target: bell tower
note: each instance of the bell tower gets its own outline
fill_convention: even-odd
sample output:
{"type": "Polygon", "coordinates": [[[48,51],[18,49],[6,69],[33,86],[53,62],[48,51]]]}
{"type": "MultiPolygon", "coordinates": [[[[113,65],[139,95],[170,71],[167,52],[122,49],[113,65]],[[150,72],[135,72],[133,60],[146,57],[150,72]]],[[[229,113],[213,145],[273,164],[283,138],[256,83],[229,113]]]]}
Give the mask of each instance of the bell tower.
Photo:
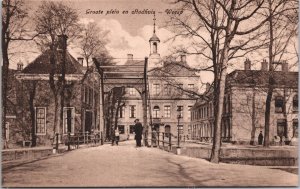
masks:
{"type": "Polygon", "coordinates": [[[161,61],[160,54],[158,52],[158,46],[160,42],[160,39],[157,37],[156,32],[156,28],[155,20],[156,22],[155,13],[154,15],[153,22],[154,20],[153,29],[153,34],[151,38],[149,39],[150,47],[149,63],[148,64],[149,69],[155,68],[157,67],[161,67],[163,66],[161,61]]]}

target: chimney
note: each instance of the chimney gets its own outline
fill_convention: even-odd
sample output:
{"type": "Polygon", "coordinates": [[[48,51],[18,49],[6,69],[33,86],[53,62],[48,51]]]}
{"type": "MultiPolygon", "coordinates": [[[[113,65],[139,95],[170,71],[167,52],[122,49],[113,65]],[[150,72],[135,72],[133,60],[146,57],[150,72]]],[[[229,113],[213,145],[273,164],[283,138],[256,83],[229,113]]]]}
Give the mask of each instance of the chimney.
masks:
{"type": "Polygon", "coordinates": [[[205,93],[206,91],[207,93],[210,89],[210,83],[206,83],[205,93]]]}
{"type": "Polygon", "coordinates": [[[244,69],[247,70],[251,70],[251,62],[247,57],[244,63],[244,69]]]}
{"type": "Polygon", "coordinates": [[[289,71],[288,67],[288,63],[285,61],[283,62],[282,63],[282,71],[284,72],[288,72],[289,71]]]}
{"type": "Polygon", "coordinates": [[[261,70],[264,71],[268,71],[268,62],[264,59],[262,63],[261,61],[261,70]]]}
{"type": "Polygon", "coordinates": [[[133,54],[127,54],[127,59],[128,61],[132,61],[133,59],[133,54]]]}
{"type": "Polygon", "coordinates": [[[84,58],[80,57],[78,57],[77,60],[82,66],[84,66],[83,63],[84,58]]]}
{"type": "Polygon", "coordinates": [[[67,35],[58,35],[58,50],[61,51],[64,49],[66,50],[67,48],[67,39],[68,39],[67,35]]]}
{"type": "Polygon", "coordinates": [[[182,55],[180,56],[181,58],[181,62],[186,62],[186,55],[182,55]]]}
{"type": "Polygon", "coordinates": [[[23,64],[20,60],[17,64],[17,71],[22,71],[23,69],[23,64]]]}

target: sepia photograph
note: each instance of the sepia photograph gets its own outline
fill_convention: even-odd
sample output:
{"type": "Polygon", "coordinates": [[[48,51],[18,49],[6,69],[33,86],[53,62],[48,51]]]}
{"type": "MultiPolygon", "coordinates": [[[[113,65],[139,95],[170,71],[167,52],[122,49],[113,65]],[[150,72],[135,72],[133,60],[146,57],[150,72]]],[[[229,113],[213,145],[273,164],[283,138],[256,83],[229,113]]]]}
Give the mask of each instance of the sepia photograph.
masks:
{"type": "Polygon", "coordinates": [[[298,76],[299,49],[298,38],[299,0],[2,0],[2,27],[1,104],[2,120],[1,187],[6,188],[53,188],[75,187],[86,188],[186,188],[275,187],[294,188],[299,187],[298,166],[298,76]]]}

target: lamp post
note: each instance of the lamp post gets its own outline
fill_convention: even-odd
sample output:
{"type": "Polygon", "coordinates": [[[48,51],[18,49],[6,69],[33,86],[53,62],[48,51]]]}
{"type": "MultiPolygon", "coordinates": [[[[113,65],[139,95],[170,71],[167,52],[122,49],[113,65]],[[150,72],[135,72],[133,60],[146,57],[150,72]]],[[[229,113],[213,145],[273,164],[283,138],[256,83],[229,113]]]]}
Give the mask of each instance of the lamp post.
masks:
{"type": "Polygon", "coordinates": [[[178,114],[177,115],[178,123],[177,127],[178,131],[177,142],[178,149],[180,146],[180,131],[179,124],[181,116],[181,106],[178,106],[177,112],[178,114]]]}

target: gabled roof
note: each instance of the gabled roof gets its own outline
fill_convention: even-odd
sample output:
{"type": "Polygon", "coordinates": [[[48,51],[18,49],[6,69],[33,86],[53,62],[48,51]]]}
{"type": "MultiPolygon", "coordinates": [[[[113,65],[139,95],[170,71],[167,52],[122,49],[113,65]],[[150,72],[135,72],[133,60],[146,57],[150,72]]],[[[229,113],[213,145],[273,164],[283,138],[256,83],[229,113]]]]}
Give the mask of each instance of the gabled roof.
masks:
{"type": "MultiPolygon", "coordinates": [[[[271,73],[272,72],[260,70],[236,70],[227,75],[226,79],[226,83],[230,84],[247,85],[258,85],[263,86],[268,84],[269,77],[271,73]]],[[[298,72],[290,72],[278,71],[274,71],[273,74],[274,81],[274,85],[284,85],[287,87],[293,87],[293,88],[298,86],[298,72]]]]}
{"type": "Polygon", "coordinates": [[[171,62],[166,62],[164,63],[162,68],[154,68],[154,69],[150,71],[153,76],[163,75],[168,76],[174,76],[189,77],[196,76],[197,78],[196,72],[185,62],[177,61],[173,61],[171,62]]]}
{"type": "MultiPolygon", "coordinates": [[[[35,74],[49,74],[52,68],[52,66],[50,63],[50,50],[48,50],[44,52],[39,56],[32,62],[25,67],[22,72],[22,73],[35,74]]],[[[66,74],[82,74],[83,72],[83,67],[67,50],[66,57],[66,74]]],[[[62,65],[59,61],[55,66],[55,73],[58,74],[62,73],[62,65]]],[[[58,53],[57,57],[56,57],[58,60],[63,58],[62,57],[61,53],[58,53]]]]}

